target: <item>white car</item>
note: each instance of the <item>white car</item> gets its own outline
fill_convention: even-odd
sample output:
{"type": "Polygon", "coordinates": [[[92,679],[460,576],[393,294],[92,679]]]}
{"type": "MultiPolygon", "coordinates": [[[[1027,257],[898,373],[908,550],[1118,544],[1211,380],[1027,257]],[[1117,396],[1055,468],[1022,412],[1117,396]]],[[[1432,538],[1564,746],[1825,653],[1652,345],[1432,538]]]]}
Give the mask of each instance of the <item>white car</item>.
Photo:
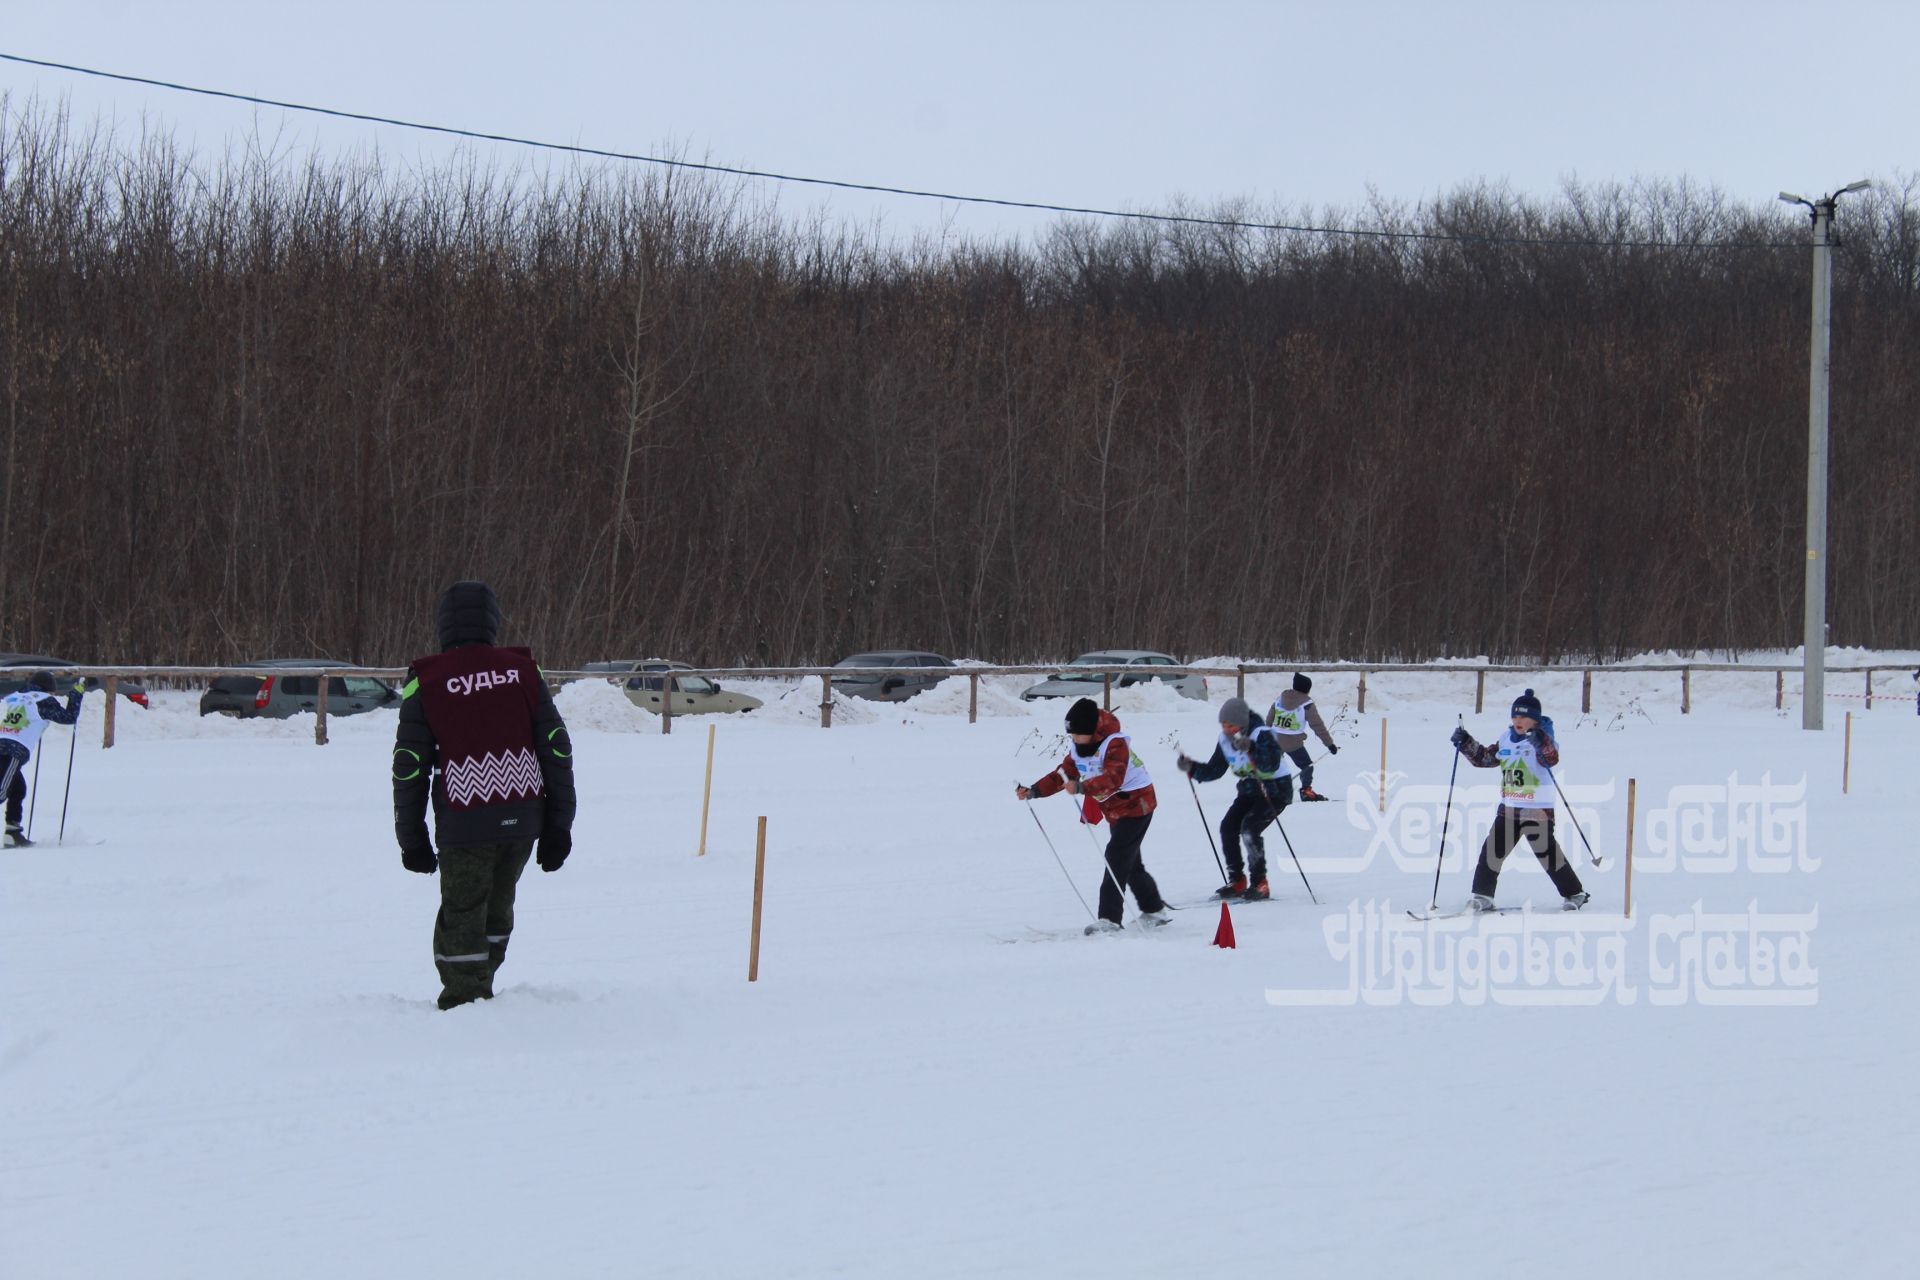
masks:
{"type": "Polygon", "coordinates": [[[1068,669],[1024,690],[1021,697],[1027,701],[1042,698],[1095,696],[1103,687],[1103,676],[1098,672],[1074,673],[1071,667],[1141,667],[1140,674],[1116,674],[1113,679],[1113,688],[1123,688],[1151,680],[1165,682],[1182,696],[1203,700],[1208,696],[1204,677],[1190,674],[1153,674],[1153,668],[1179,666],[1178,662],[1167,654],[1151,651],[1112,649],[1087,653],[1073,659],[1068,669]]]}

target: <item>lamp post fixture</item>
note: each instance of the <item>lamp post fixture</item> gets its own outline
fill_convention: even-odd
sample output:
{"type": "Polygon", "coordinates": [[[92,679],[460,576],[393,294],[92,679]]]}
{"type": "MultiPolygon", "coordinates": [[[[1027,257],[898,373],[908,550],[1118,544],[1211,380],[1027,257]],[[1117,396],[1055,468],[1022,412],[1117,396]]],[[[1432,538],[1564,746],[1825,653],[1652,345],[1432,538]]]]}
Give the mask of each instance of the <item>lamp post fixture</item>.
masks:
{"type": "Polygon", "coordinates": [[[1805,582],[1804,601],[1803,729],[1821,730],[1824,722],[1824,659],[1826,643],[1826,601],[1828,444],[1832,272],[1830,231],[1839,195],[1868,189],[1870,182],[1861,179],[1815,201],[1786,191],[1779,194],[1779,200],[1808,207],[1813,224],[1812,325],[1810,371],[1805,582]]]}

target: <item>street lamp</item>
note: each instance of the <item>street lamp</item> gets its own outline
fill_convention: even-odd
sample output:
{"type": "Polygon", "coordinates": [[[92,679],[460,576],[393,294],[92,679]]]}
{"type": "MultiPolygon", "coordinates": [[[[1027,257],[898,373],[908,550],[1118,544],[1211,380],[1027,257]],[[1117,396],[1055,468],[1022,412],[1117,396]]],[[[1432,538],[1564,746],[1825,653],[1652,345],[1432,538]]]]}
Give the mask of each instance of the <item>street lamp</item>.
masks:
{"type": "Polygon", "coordinates": [[[1871,182],[1861,179],[1815,201],[1786,191],[1779,194],[1779,200],[1808,207],[1813,223],[1813,269],[1808,448],[1803,683],[1803,729],[1818,730],[1824,726],[1824,656],[1826,644],[1827,476],[1832,275],[1831,271],[1830,230],[1839,195],[1869,189],[1871,182]]]}

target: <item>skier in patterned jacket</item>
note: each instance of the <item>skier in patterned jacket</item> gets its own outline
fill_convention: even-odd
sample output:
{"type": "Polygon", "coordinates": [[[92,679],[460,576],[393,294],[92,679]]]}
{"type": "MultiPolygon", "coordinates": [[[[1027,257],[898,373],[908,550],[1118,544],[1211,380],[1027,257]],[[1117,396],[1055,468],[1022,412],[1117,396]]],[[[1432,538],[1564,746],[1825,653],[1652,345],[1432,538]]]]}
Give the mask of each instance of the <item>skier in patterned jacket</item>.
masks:
{"type": "Polygon", "coordinates": [[[1452,732],[1453,745],[1474,767],[1500,768],[1502,801],[1479,855],[1472,886],[1471,912],[1493,911],[1497,879],[1508,855],[1523,836],[1551,877],[1566,910],[1578,910],[1590,899],[1554,834],[1555,788],[1543,775],[1561,762],[1552,720],[1543,716],[1540,701],[1529,687],[1511,706],[1511,728],[1493,745],[1478,744],[1462,726],[1452,732]]]}
{"type": "Polygon", "coordinates": [[[442,652],[415,660],[405,682],[393,761],[395,828],[406,870],[440,875],[441,903],[433,931],[433,953],[443,987],[437,1003],[442,1010],[490,996],[510,939],[517,882],[537,843],[542,871],[557,871],[569,855],[576,803],[569,736],[528,648],[496,647],[501,614],[494,594],[484,582],[459,582],[439,602],[437,621],[442,652]],[[425,813],[428,794],[432,794],[436,841],[430,841],[425,813]]]}
{"type": "Polygon", "coordinates": [[[1108,820],[1111,834],[1105,852],[1106,869],[1099,895],[1099,919],[1085,930],[1090,934],[1120,929],[1124,907],[1123,888],[1133,891],[1143,926],[1165,925],[1171,918],[1155,880],[1145,868],[1141,846],[1158,802],[1151,778],[1116,717],[1085,697],[1072,704],[1064,719],[1071,745],[1061,765],[1029,786],[1015,786],[1016,798],[1025,801],[1065,791],[1092,803],[1092,810],[1083,810],[1085,821],[1108,820]]]}
{"type": "Polygon", "coordinates": [[[23,806],[27,791],[24,774],[32,755],[48,723],[74,725],[78,720],[85,680],[76,680],[64,705],[53,695],[55,681],[49,671],[39,670],[29,674],[24,688],[0,699],[0,774],[5,775],[0,787],[5,793],[5,847],[25,846],[31,843],[22,829],[23,806]]]}

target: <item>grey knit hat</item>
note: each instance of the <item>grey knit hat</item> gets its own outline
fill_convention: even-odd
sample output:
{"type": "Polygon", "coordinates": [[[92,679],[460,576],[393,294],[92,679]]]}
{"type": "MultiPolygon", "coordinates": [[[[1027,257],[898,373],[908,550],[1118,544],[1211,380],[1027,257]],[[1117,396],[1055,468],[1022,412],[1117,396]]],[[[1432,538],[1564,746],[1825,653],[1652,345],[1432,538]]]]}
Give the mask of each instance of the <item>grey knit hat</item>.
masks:
{"type": "Polygon", "coordinates": [[[1225,726],[1230,726],[1243,733],[1251,730],[1255,723],[1255,715],[1248,703],[1242,698],[1236,696],[1227,700],[1222,706],[1219,713],[1219,722],[1225,726]]]}

